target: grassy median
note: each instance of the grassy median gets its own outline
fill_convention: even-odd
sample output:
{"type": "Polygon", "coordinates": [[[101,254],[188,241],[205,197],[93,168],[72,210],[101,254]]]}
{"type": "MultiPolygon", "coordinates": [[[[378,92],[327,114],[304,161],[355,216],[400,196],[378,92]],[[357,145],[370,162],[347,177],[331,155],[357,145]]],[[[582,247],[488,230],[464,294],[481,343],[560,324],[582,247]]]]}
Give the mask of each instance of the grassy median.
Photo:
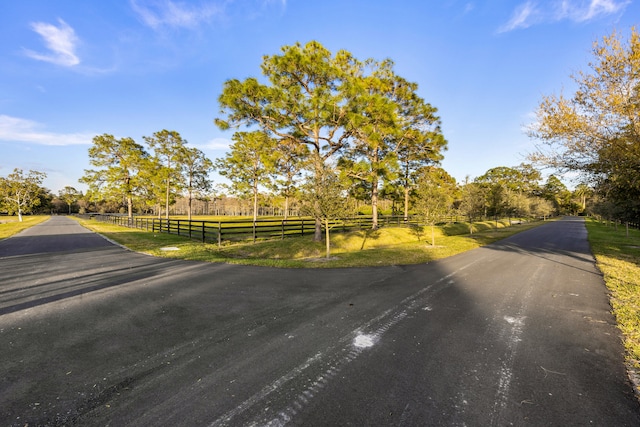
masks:
{"type": "Polygon", "coordinates": [[[346,232],[334,232],[331,236],[331,257],[326,259],[324,242],[313,242],[310,236],[294,237],[278,240],[228,245],[220,248],[214,242],[205,244],[175,235],[160,234],[116,226],[92,220],[80,220],[83,225],[133,250],[157,256],[212,262],[221,262],[289,268],[316,268],[397,265],[423,263],[449,256],[485,245],[539,225],[544,222],[529,222],[509,226],[508,221],[498,222],[497,227],[494,221],[474,223],[474,235],[468,235],[468,224],[450,224],[435,228],[435,245],[431,245],[431,228],[399,227],[385,227],[375,231],[369,230],[346,232]]]}
{"type": "Polygon", "coordinates": [[[592,219],[587,219],[587,226],[590,244],[599,269],[603,273],[606,284],[611,294],[610,299],[613,311],[618,325],[624,336],[624,343],[627,354],[627,361],[631,372],[640,373],[640,230],[627,230],[625,226],[608,223],[602,223],[592,219]]]}

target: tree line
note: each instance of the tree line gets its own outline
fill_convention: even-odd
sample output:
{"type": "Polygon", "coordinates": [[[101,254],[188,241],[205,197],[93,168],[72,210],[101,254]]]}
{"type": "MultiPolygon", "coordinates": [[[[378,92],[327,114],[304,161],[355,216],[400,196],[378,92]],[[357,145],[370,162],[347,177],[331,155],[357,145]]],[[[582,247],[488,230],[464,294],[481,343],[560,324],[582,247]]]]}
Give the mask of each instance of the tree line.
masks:
{"type": "MultiPolygon", "coordinates": [[[[316,240],[321,238],[322,225],[338,217],[362,212],[372,216],[374,229],[381,204],[387,213],[420,216],[425,223],[433,224],[445,216],[460,215],[468,221],[509,216],[546,216],[555,214],[588,212],[640,223],[640,142],[639,87],[640,41],[634,28],[627,43],[616,33],[595,44],[592,72],[577,74],[578,89],[573,97],[553,96],[543,98],[538,109],[538,118],[528,133],[540,142],[525,164],[492,168],[481,176],[458,183],[439,164],[447,147],[436,108],[417,95],[418,85],[398,76],[392,61],[360,60],[345,50],[333,54],[317,42],[282,47],[280,54],[264,56],[261,68],[263,78],[231,79],[225,82],[219,100],[220,114],[214,123],[223,130],[234,129],[232,143],[224,157],[211,161],[198,149],[189,147],[177,131],[162,130],[144,138],[145,144],[107,134],[96,136],[88,153],[92,168],[79,180],[90,188],[85,195],[68,186],[54,200],[67,201],[67,207],[82,204],[84,209],[123,208],[127,214],[146,213],[168,216],[178,206],[191,217],[194,205],[228,214],[226,206],[255,216],[266,211],[311,216],[316,219],[316,240]],[[543,180],[541,169],[547,167],[560,172],[580,172],[583,182],[570,192],[555,174],[543,180]],[[228,183],[214,188],[208,175],[215,169],[228,183]]],[[[19,170],[0,180],[4,212],[27,212],[29,203],[10,184],[22,179],[38,186],[44,176],[31,170],[26,176],[19,170]]],[[[32,209],[39,204],[34,197],[32,209]]]]}
{"type": "MultiPolygon", "coordinates": [[[[409,215],[419,215],[425,223],[438,222],[445,218],[456,218],[470,222],[481,220],[509,217],[545,217],[561,214],[578,214],[584,212],[597,213],[597,200],[592,189],[582,185],[571,192],[560,179],[552,175],[543,182],[540,173],[527,164],[514,167],[499,167],[491,169],[481,176],[458,184],[443,168],[434,166],[424,170],[416,186],[409,194],[409,215]]],[[[84,193],[68,185],[54,194],[40,184],[47,174],[34,171],[26,173],[19,169],[5,177],[0,177],[0,187],[3,197],[0,212],[19,215],[27,213],[51,213],[62,214],[98,212],[128,214],[128,202],[125,194],[119,194],[115,197],[107,197],[106,192],[99,198],[91,191],[84,193]],[[19,206],[17,197],[21,194],[28,194],[22,201],[19,206]]],[[[299,196],[301,189],[297,189],[287,198],[270,191],[259,191],[257,209],[252,194],[243,193],[227,194],[231,184],[227,188],[213,187],[213,182],[209,181],[210,192],[203,192],[191,197],[185,189],[173,195],[168,212],[172,215],[187,215],[190,211],[196,215],[263,216],[302,216],[304,212],[299,196]]],[[[401,188],[385,185],[380,189],[379,214],[402,216],[405,214],[405,195],[401,188]]],[[[339,199],[346,216],[359,215],[371,215],[370,201],[353,186],[352,191],[340,195],[339,199]]],[[[133,196],[133,213],[154,215],[165,214],[163,204],[167,201],[156,198],[154,202],[133,196]],[[157,210],[160,204],[162,211],[157,210]]]]}

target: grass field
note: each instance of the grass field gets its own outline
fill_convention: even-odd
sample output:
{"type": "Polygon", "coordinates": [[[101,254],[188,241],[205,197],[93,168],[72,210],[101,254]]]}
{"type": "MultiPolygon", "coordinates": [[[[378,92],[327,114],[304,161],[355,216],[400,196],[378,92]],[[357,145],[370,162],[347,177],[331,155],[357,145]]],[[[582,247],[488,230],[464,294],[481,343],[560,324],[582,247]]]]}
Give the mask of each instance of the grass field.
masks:
{"type": "MultiPolygon", "coordinates": [[[[640,372],[640,230],[629,230],[628,236],[624,226],[607,225],[588,218],[587,226],[591,247],[597,261],[597,266],[603,274],[607,286],[611,294],[610,299],[613,311],[618,325],[624,336],[624,344],[627,353],[626,357],[630,371],[636,373],[640,372]]],[[[640,378],[636,376],[636,384],[640,378]]]]}
{"type": "Polygon", "coordinates": [[[25,215],[22,222],[19,222],[17,216],[6,216],[0,217],[0,239],[4,239],[18,233],[23,230],[37,224],[49,219],[49,216],[43,215],[39,215],[33,216],[29,215],[25,215]]]}

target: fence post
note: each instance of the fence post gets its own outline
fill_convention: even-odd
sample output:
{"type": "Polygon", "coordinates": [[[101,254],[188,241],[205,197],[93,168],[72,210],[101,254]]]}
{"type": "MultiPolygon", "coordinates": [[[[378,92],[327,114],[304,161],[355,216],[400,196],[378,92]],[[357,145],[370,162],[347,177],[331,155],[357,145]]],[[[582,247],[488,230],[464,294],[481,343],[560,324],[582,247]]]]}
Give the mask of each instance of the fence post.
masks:
{"type": "Polygon", "coordinates": [[[221,246],[222,236],[221,226],[221,222],[219,220],[218,225],[218,248],[222,247],[221,246]]]}
{"type": "Polygon", "coordinates": [[[205,229],[205,221],[202,221],[202,242],[205,243],[206,234],[205,229]]]}
{"type": "Polygon", "coordinates": [[[282,220],[281,223],[281,240],[284,240],[285,230],[285,220],[282,220]]]}
{"type": "Polygon", "coordinates": [[[252,228],[253,238],[253,243],[257,242],[256,241],[256,222],[254,219],[252,228]]]}
{"type": "Polygon", "coordinates": [[[301,225],[301,236],[304,236],[304,224],[305,220],[303,219],[302,218],[301,225]]]}

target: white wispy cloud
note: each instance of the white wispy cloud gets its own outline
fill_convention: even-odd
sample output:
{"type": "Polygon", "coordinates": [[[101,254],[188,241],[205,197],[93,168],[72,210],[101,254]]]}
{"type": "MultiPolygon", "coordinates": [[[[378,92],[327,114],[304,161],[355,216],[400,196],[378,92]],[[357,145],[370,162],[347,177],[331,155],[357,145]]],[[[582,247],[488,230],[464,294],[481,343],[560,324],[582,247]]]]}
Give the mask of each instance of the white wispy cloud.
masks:
{"type": "Polygon", "coordinates": [[[518,6],[515,10],[512,16],[508,22],[497,31],[499,32],[506,32],[526,28],[532,25],[533,21],[538,19],[538,11],[535,3],[529,1],[518,6]]]}
{"type": "Polygon", "coordinates": [[[514,30],[527,28],[534,25],[567,20],[574,22],[585,22],[605,16],[620,13],[631,3],[631,0],[558,0],[550,2],[544,2],[528,1],[517,6],[508,22],[498,29],[499,33],[509,32],[514,30]]]}
{"type": "Polygon", "coordinates": [[[197,4],[173,1],[171,0],[130,0],[131,7],[144,24],[154,29],[165,27],[194,29],[203,23],[207,23],[214,17],[223,12],[223,5],[210,2],[205,2],[197,4]]]}
{"type": "Polygon", "coordinates": [[[4,115],[0,115],[0,141],[15,142],[24,142],[42,145],[56,146],[79,145],[91,144],[93,138],[96,134],[84,133],[55,133],[42,130],[43,126],[35,121],[4,115]]]}
{"type": "Polygon", "coordinates": [[[25,52],[31,58],[63,66],[71,67],[79,64],[80,60],[76,53],[76,48],[79,40],[74,31],[68,24],[61,19],[58,19],[58,26],[51,24],[40,22],[31,23],[31,28],[42,37],[45,44],[49,51],[48,53],[41,53],[26,49],[25,52]]]}
{"type": "Polygon", "coordinates": [[[582,2],[568,1],[562,2],[561,8],[556,17],[559,19],[569,19],[576,22],[583,22],[595,19],[601,16],[615,14],[623,11],[631,1],[627,0],[622,1],[618,0],[591,0],[587,2],[582,2]]]}

